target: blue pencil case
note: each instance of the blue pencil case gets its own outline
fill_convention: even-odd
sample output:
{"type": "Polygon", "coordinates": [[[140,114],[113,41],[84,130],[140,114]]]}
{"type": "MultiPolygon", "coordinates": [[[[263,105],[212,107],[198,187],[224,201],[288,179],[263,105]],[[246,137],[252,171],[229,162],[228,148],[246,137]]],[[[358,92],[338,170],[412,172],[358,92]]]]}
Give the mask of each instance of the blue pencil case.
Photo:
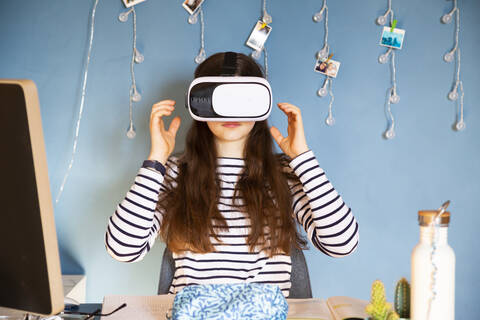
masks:
{"type": "Polygon", "coordinates": [[[245,319],[262,320],[266,319],[273,320],[285,320],[288,312],[288,304],[279,287],[275,285],[254,283],[238,283],[234,284],[189,285],[176,294],[173,304],[171,318],[173,320],[183,320],[190,319],[201,320],[205,319],[224,320],[236,320],[245,319]]]}

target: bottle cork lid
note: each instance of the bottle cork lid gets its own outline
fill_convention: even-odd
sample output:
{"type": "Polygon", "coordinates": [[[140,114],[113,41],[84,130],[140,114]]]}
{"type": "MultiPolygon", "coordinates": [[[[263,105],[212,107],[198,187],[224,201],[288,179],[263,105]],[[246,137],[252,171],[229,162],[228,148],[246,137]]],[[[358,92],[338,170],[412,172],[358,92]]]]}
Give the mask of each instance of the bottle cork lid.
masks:
{"type": "MultiPolygon", "coordinates": [[[[425,210],[421,211],[418,211],[418,217],[419,225],[422,226],[427,226],[431,225],[434,221],[439,212],[438,210],[425,210]]],[[[450,217],[450,212],[446,211],[440,215],[439,220],[439,225],[442,227],[447,226],[449,225],[450,217]]]]}

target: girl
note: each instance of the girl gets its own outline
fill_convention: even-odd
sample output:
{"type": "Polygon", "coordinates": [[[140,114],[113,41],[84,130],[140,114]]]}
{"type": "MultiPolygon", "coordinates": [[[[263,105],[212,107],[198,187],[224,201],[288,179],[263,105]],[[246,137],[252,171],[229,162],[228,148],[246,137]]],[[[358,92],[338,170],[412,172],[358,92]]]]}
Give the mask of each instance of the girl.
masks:
{"type": "MultiPolygon", "coordinates": [[[[187,135],[184,153],[178,157],[171,155],[180,121],[178,116],[173,119],[168,130],[164,126],[162,117],[171,115],[175,108],[175,100],[164,100],[153,105],[150,118],[151,152],[138,173],[132,186],[109,220],[105,238],[106,249],[112,257],[120,261],[133,262],[141,260],[153,245],[158,234],[172,252],[175,263],[175,273],[169,292],[174,295],[187,285],[214,283],[252,282],[277,284],[285,297],[289,297],[291,265],[290,247],[304,248],[307,242],[299,235],[295,221],[304,228],[311,243],[322,252],[333,257],[341,257],[354,252],[358,242],[358,225],[351,211],[326,177],[313,152],[308,147],[305,139],[300,109],[288,103],[279,103],[278,108],[288,116],[288,136],[284,138],[277,128],[268,126],[267,121],[233,122],[207,122],[193,121],[187,135]],[[275,155],[272,136],[284,154],[275,155]]],[[[220,75],[225,53],[216,53],[197,67],[195,77],[220,75]]],[[[237,54],[237,76],[263,76],[262,70],[256,62],[246,55],[237,54]]]]}

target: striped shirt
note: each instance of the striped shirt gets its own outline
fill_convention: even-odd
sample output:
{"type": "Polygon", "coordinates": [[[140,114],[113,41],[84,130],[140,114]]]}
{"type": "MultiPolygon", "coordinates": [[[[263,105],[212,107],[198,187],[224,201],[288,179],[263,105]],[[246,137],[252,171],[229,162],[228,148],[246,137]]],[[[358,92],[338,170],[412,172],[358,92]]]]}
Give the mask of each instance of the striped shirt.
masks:
{"type": "MultiPolygon", "coordinates": [[[[251,282],[277,284],[286,298],[289,296],[291,267],[290,255],[279,254],[270,258],[262,249],[251,253],[245,239],[249,232],[249,219],[244,213],[237,210],[239,204],[232,205],[232,199],[236,184],[245,166],[244,158],[217,157],[217,173],[221,189],[218,206],[219,211],[225,218],[229,226],[228,231],[219,232],[217,241],[214,237],[210,237],[215,251],[204,254],[193,253],[189,251],[173,254],[175,265],[174,277],[168,293],[175,294],[187,285],[197,284],[251,282]]],[[[283,165],[283,171],[295,173],[301,182],[295,183],[289,180],[292,197],[293,214],[296,221],[304,228],[311,243],[322,252],[333,257],[342,257],[354,251],[358,243],[358,225],[351,211],[334,188],[319,165],[313,151],[309,149],[283,165]]],[[[160,194],[165,190],[163,173],[141,167],[132,186],[109,220],[105,236],[105,246],[109,254],[117,260],[125,262],[135,262],[141,260],[154,244],[161,226],[163,215],[155,208],[160,194]]],[[[175,179],[178,173],[177,158],[171,156],[166,164],[166,174],[175,179]]]]}

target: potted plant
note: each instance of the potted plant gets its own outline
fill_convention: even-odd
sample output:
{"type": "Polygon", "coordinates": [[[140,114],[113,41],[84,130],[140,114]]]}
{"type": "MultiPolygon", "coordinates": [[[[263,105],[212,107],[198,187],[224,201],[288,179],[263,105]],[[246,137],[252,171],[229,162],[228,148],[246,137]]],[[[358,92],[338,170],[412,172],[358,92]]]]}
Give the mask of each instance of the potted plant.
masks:
{"type": "Polygon", "coordinates": [[[372,285],[371,294],[371,299],[370,304],[367,305],[365,311],[370,317],[367,319],[374,320],[399,320],[399,315],[392,309],[392,305],[386,301],[384,284],[379,280],[375,280],[372,285]]]}
{"type": "Polygon", "coordinates": [[[410,320],[410,286],[408,282],[405,278],[401,278],[396,284],[395,293],[394,307],[396,312],[402,320],[410,320]]]}

